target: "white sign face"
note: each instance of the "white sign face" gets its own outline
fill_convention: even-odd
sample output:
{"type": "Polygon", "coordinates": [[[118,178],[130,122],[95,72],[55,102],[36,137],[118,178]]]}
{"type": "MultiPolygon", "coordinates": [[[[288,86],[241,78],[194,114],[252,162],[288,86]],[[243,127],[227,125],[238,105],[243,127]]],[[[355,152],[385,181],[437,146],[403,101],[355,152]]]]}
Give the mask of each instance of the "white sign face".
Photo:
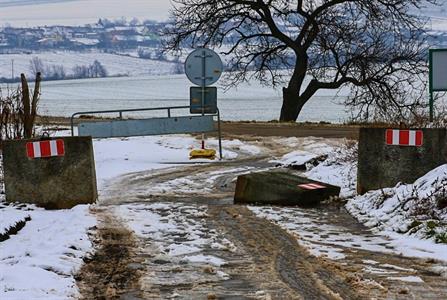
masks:
{"type": "Polygon", "coordinates": [[[204,87],[212,84],[218,81],[222,74],[223,69],[223,65],[221,60],[218,54],[213,51],[209,49],[203,48],[199,48],[194,51],[190,54],[186,60],[185,65],[185,72],[189,80],[193,83],[199,86],[204,87]]]}
{"type": "Polygon", "coordinates": [[[431,73],[432,85],[431,84],[432,91],[447,91],[447,49],[445,50],[432,51],[431,69],[431,73]]]}

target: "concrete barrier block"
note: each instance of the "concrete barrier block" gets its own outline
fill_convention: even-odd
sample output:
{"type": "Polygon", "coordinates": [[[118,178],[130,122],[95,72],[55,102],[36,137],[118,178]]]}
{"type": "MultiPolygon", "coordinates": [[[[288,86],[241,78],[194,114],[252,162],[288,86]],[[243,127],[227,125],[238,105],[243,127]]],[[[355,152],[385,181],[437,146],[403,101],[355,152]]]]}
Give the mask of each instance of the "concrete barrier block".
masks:
{"type": "MultiPolygon", "coordinates": [[[[417,146],[409,146],[391,145],[387,144],[387,129],[383,128],[361,128],[359,136],[358,178],[357,190],[359,194],[363,194],[370,190],[375,190],[387,187],[395,186],[398,182],[407,183],[411,183],[433,169],[443,164],[447,163],[447,129],[413,129],[413,131],[421,130],[423,135],[420,146],[418,141],[417,146]]],[[[393,139],[389,135],[388,139],[393,139]]]]}
{"type": "Polygon", "coordinates": [[[328,199],[332,196],[339,196],[340,191],[340,187],[334,186],[328,184],[310,180],[306,178],[282,172],[262,172],[238,176],[235,194],[234,203],[254,204],[292,205],[309,206],[316,205],[320,202],[328,199]]]}
{"type": "Polygon", "coordinates": [[[85,204],[94,203],[97,199],[97,189],[92,137],[62,137],[50,139],[45,141],[36,139],[7,141],[3,142],[3,161],[6,198],[7,202],[14,202],[29,203],[49,209],[64,209],[71,208],[79,204],[85,204]]]}

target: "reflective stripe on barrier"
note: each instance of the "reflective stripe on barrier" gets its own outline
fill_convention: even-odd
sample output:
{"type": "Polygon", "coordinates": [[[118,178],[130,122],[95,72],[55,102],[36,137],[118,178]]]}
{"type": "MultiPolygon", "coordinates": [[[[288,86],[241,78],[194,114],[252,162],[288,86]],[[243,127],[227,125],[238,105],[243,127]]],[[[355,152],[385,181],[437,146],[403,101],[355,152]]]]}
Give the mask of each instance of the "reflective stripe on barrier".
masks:
{"type": "Polygon", "coordinates": [[[58,140],[49,140],[34,142],[30,142],[26,144],[27,157],[32,159],[39,158],[56,157],[65,155],[64,141],[60,139],[58,140]]]}
{"type": "Polygon", "coordinates": [[[388,145],[405,146],[414,146],[419,147],[423,145],[423,132],[420,130],[397,130],[389,129],[387,130],[386,131],[386,144],[388,145]]]}
{"type": "Polygon", "coordinates": [[[327,187],[319,184],[313,183],[310,183],[306,184],[301,184],[297,186],[300,188],[309,190],[322,189],[326,188],[327,187]]]}

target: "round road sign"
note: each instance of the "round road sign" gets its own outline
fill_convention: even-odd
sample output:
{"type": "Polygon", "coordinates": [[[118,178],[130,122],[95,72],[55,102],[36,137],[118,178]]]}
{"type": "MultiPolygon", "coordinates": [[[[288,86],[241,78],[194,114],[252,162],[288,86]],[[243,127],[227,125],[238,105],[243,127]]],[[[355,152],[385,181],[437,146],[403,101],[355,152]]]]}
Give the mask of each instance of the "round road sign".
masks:
{"type": "Polygon", "coordinates": [[[222,74],[223,69],[223,65],[221,60],[218,54],[212,50],[204,48],[200,48],[193,51],[187,58],[185,62],[185,72],[188,78],[192,83],[202,87],[208,86],[218,81],[222,74]]]}

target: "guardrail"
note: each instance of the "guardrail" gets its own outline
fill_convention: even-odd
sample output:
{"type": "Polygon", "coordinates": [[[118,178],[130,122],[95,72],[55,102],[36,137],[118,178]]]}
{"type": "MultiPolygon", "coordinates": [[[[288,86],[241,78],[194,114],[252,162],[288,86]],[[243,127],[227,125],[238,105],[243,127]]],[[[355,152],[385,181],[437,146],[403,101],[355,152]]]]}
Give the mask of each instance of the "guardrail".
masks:
{"type": "MultiPolygon", "coordinates": [[[[72,115],[70,120],[71,128],[71,135],[74,136],[74,121],[77,116],[86,115],[111,114],[118,114],[118,121],[124,121],[127,119],[123,119],[123,113],[137,112],[152,111],[161,111],[165,110],[167,113],[167,117],[148,118],[143,120],[147,120],[154,119],[152,120],[161,119],[171,119],[185,117],[197,117],[192,115],[184,116],[172,116],[172,111],[174,110],[189,109],[192,107],[188,106],[173,106],[171,107],[142,108],[134,109],[123,109],[113,110],[91,111],[77,112],[72,115]]],[[[213,114],[206,114],[201,117],[217,117],[217,130],[211,130],[218,133],[219,146],[219,150],[220,160],[223,156],[222,149],[221,126],[220,112],[217,107],[217,113],[213,114]]],[[[194,131],[186,131],[183,133],[197,133],[194,131]]],[[[144,134],[147,135],[158,135],[156,134],[144,134]]],[[[116,121],[114,118],[110,121],[116,121]]],[[[166,132],[163,134],[171,134],[166,132]]],[[[173,133],[178,133],[177,131],[173,133]]],[[[133,121],[139,121],[138,120],[133,121]]]]}

